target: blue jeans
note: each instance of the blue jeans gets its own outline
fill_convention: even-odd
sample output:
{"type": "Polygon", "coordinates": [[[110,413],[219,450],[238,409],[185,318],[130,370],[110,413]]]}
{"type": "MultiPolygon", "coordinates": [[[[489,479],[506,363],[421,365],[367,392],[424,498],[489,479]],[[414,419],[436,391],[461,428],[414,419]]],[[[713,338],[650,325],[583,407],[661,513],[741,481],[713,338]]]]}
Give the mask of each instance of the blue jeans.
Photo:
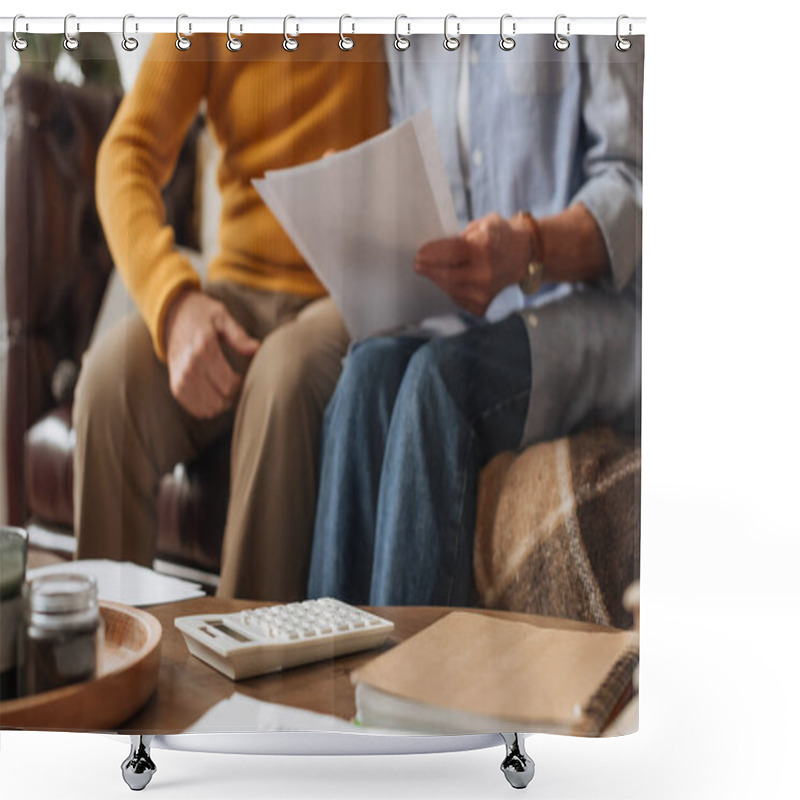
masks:
{"type": "Polygon", "coordinates": [[[334,596],[351,603],[379,605],[416,604],[465,605],[470,603],[478,476],[481,467],[498,452],[519,447],[529,407],[531,381],[530,350],[525,324],[514,314],[499,323],[480,326],[453,337],[430,340],[413,337],[375,338],[354,346],[325,415],[319,493],[308,588],[309,597],[334,596]]]}

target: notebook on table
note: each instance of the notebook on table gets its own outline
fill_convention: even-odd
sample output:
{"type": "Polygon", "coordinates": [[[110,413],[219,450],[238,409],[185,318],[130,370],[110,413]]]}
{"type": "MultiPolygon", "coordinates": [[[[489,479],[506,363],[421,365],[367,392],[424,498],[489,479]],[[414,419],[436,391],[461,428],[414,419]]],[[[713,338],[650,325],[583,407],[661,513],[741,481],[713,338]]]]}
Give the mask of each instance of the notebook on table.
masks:
{"type": "Polygon", "coordinates": [[[442,734],[518,731],[599,735],[630,688],[632,675],[638,661],[638,634],[616,630],[585,631],[542,627],[524,622],[510,621],[477,613],[453,612],[356,671],[350,677],[356,688],[357,719],[362,725],[442,734]]]}

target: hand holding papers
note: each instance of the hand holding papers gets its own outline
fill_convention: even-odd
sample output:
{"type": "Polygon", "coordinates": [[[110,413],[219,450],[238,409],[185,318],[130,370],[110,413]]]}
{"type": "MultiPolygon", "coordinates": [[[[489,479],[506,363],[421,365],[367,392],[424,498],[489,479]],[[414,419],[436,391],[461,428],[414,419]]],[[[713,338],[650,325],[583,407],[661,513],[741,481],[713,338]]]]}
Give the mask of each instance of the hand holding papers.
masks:
{"type": "Polygon", "coordinates": [[[400,125],[349,150],[312,163],[285,170],[271,171],[252,183],[333,298],[354,341],[431,317],[457,311],[455,303],[428,279],[414,273],[413,264],[417,250],[424,242],[458,234],[459,229],[441,153],[438,146],[429,109],[400,125]]]}

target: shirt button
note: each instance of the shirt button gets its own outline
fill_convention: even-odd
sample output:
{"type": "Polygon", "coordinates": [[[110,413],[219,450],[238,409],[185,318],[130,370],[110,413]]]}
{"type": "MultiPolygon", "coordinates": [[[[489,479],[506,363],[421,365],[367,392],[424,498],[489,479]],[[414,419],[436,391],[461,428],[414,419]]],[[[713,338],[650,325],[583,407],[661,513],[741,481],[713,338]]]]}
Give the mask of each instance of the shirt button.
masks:
{"type": "Polygon", "coordinates": [[[484,157],[482,150],[477,149],[473,151],[472,159],[473,163],[476,167],[480,167],[483,163],[484,157]]]}

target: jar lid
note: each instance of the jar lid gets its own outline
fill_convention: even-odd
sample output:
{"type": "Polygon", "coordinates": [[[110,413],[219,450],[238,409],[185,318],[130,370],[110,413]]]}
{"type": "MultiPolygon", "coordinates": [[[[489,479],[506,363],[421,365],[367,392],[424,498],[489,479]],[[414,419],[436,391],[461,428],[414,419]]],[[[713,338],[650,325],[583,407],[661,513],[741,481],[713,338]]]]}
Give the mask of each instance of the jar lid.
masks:
{"type": "Polygon", "coordinates": [[[97,584],[94,577],[70,573],[42,575],[26,583],[23,592],[26,603],[33,613],[63,613],[78,612],[97,605],[97,584]]]}

